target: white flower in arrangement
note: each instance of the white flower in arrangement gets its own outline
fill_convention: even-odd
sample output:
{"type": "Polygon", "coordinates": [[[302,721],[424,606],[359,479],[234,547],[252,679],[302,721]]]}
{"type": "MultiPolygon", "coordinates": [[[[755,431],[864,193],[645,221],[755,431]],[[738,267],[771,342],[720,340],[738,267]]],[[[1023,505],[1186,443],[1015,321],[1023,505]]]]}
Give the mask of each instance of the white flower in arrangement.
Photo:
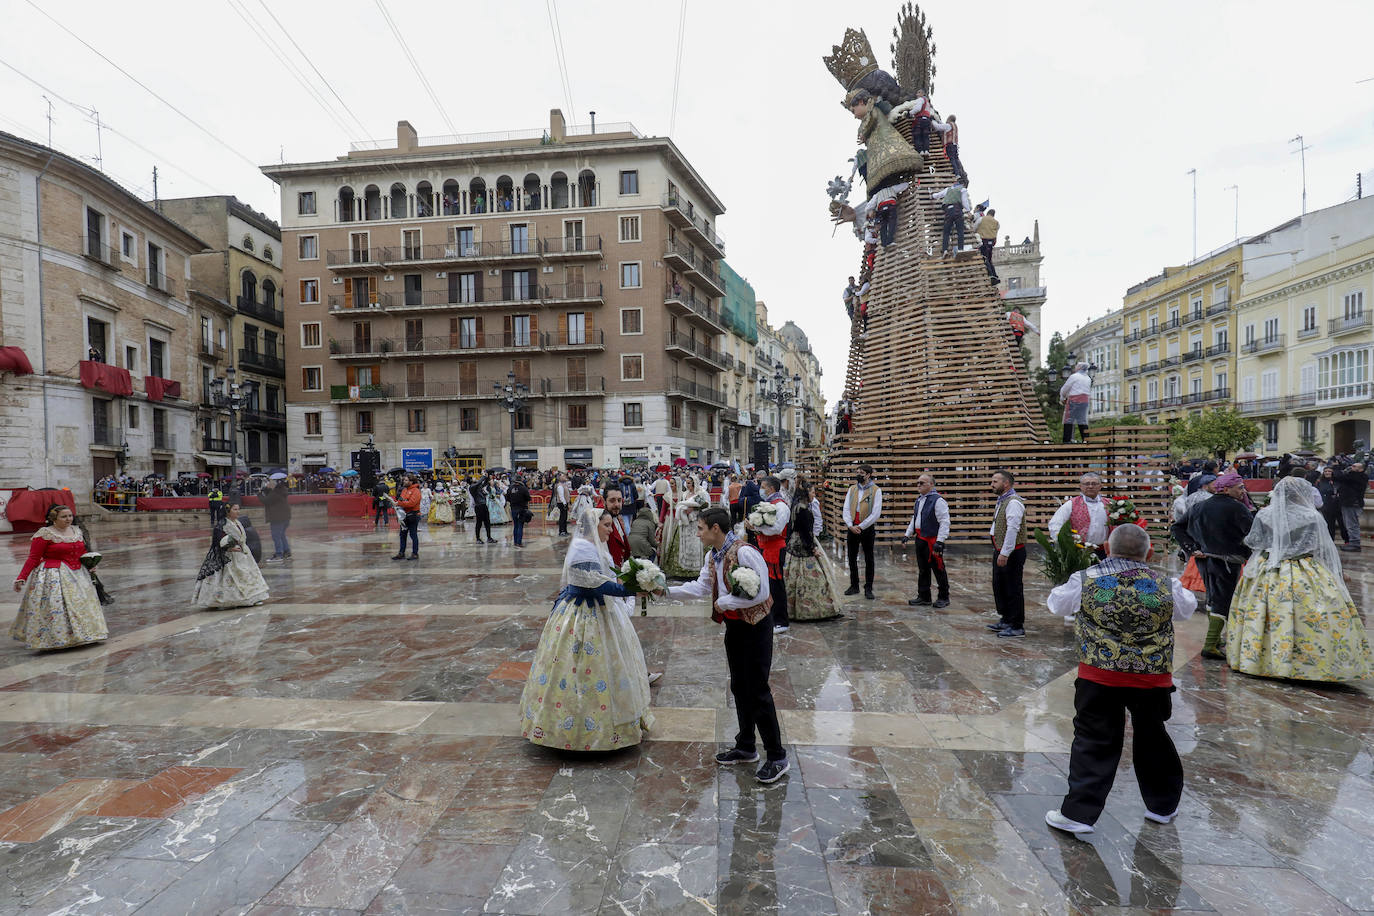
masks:
{"type": "Polygon", "coordinates": [[[220,548],[227,550],[232,550],[238,547],[239,545],[238,541],[230,535],[225,534],[220,540],[219,543],[220,548]]]}
{"type": "Polygon", "coordinates": [[[756,528],[769,527],[776,523],[777,513],[777,507],[770,503],[760,503],[753,508],[749,514],[748,519],[751,525],[756,528]]]}
{"type": "Polygon", "coordinates": [[[637,593],[642,615],[647,614],[648,597],[652,593],[666,588],[666,577],[659,567],[649,560],[631,557],[622,563],[618,570],[617,579],[629,590],[637,593]]]}
{"type": "Polygon", "coordinates": [[[761,584],[760,578],[756,572],[746,566],[735,566],[727,576],[731,589],[731,594],[740,597],[751,598],[758,594],[761,584]]]}

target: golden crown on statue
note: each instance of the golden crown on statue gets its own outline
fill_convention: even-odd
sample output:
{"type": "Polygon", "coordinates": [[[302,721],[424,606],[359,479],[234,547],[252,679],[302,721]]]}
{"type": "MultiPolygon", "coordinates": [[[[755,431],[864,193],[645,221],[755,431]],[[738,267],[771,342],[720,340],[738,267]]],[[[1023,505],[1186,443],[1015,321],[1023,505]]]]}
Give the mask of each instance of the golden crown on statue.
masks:
{"type": "Polygon", "coordinates": [[[868,39],[863,30],[846,29],[843,44],[832,46],[833,55],[823,58],[823,62],[832,74],[847,91],[853,88],[864,77],[878,69],[877,61],[868,39]]]}

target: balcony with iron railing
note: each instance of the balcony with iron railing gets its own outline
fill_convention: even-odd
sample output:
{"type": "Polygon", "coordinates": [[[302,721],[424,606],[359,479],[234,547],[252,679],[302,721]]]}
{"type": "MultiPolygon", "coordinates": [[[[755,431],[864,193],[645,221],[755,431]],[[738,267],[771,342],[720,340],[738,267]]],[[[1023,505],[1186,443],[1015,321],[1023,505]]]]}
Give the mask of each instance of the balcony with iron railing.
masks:
{"type": "Polygon", "coordinates": [[[381,247],[352,247],[343,249],[331,249],[326,252],[326,262],[329,267],[336,269],[380,270],[385,268],[385,249],[381,247]]]}
{"type": "Polygon", "coordinates": [[[242,369],[262,374],[266,374],[284,377],[285,373],[285,360],[274,354],[266,354],[258,351],[240,348],[238,355],[238,367],[242,369]]]}
{"type": "Polygon", "coordinates": [[[105,244],[103,239],[99,236],[77,236],[75,248],[84,257],[97,263],[103,267],[117,271],[122,270],[122,259],[121,252],[118,247],[105,244]]]}
{"type": "Polygon", "coordinates": [[[198,347],[198,352],[201,357],[214,362],[218,362],[224,359],[225,355],[225,348],[221,345],[211,340],[200,339],[198,347]]]}
{"type": "Polygon", "coordinates": [[[710,286],[717,296],[725,296],[725,289],[718,271],[709,260],[686,245],[669,243],[665,245],[664,259],[666,263],[684,272],[690,279],[710,286]]]}
{"type": "Polygon", "coordinates": [[[175,452],[177,445],[177,440],[175,435],[165,430],[160,430],[154,429],[153,433],[152,450],[159,451],[168,451],[175,452]]]}
{"type": "Polygon", "coordinates": [[[1286,337],[1283,333],[1247,341],[1242,345],[1241,354],[1255,354],[1281,351],[1285,346],[1286,337]]]}
{"type": "Polygon", "coordinates": [[[173,280],[168,275],[152,269],[148,269],[146,273],[146,283],[147,287],[168,296],[176,296],[176,288],[173,280]]]}
{"type": "Polygon", "coordinates": [[[556,332],[546,332],[541,335],[541,347],[545,350],[587,350],[596,351],[605,349],[605,331],[600,329],[590,330],[564,328],[556,332]]]}
{"type": "Polygon", "coordinates": [[[393,296],[386,308],[393,312],[416,311],[439,311],[486,306],[505,306],[534,308],[540,305],[537,286],[518,284],[493,284],[483,286],[480,291],[455,289],[444,289],[412,290],[398,296],[393,296]]]}
{"type": "Polygon", "coordinates": [[[1371,327],[1371,318],[1374,317],[1374,312],[1364,311],[1357,314],[1329,319],[1328,324],[1328,333],[1333,336],[1359,331],[1371,327]]]}
{"type": "Polygon", "coordinates": [[[107,448],[120,448],[124,440],[124,432],[123,428],[107,424],[94,423],[92,427],[92,445],[107,448]]]}
{"type": "Polygon", "coordinates": [[[604,287],[600,281],[588,281],[557,284],[539,285],[539,297],[542,302],[555,305],[569,304],[604,305],[604,287]]]}
{"type": "Polygon", "coordinates": [[[1291,410],[1311,408],[1316,405],[1317,397],[1316,392],[1309,392],[1304,394],[1256,399],[1247,401],[1237,401],[1236,408],[1242,415],[1255,416],[1286,413],[1291,410]]]}
{"type": "Polygon", "coordinates": [[[200,441],[201,443],[201,450],[206,452],[225,453],[231,452],[231,440],[224,438],[219,438],[207,436],[202,436],[200,441]]]}
{"type": "Polygon", "coordinates": [[[676,289],[670,286],[665,289],[664,300],[666,306],[679,314],[690,317],[694,316],[703,320],[717,333],[724,333],[726,329],[719,312],[711,307],[707,299],[697,296],[693,288],[680,286],[676,289]]]}
{"type": "Polygon", "coordinates": [[[600,396],[605,394],[605,380],[603,376],[576,375],[572,376],[553,378],[544,378],[540,380],[540,392],[545,395],[556,397],[600,396]]]}
{"type": "Polygon", "coordinates": [[[729,370],[733,361],[731,357],[712,348],[708,344],[689,335],[667,331],[665,335],[665,348],[686,354],[689,360],[713,370],[729,370]]]}
{"type": "Polygon", "coordinates": [[[1186,325],[1203,320],[1206,316],[1205,311],[1201,307],[1181,315],[1181,320],[1182,324],[1186,325]]]}
{"type": "Polygon", "coordinates": [[[1230,353],[1230,349],[1229,342],[1221,342],[1208,347],[1205,352],[1207,358],[1225,355],[1230,353]]]}
{"type": "Polygon", "coordinates": [[[241,411],[240,420],[245,427],[252,427],[270,429],[286,429],[286,415],[284,411],[265,409],[257,409],[249,408],[241,411]]]}
{"type": "Polygon", "coordinates": [[[330,313],[366,311],[384,311],[392,306],[395,299],[392,293],[360,294],[352,294],[330,295],[327,300],[330,313]]]}
{"type": "Polygon", "coordinates": [[[690,204],[685,203],[678,195],[668,194],[663,197],[662,208],[671,223],[677,227],[685,230],[688,235],[701,244],[711,247],[722,257],[726,254],[724,241],[716,234],[704,218],[695,214],[690,204]]]}
{"type": "Polygon", "coordinates": [[[332,401],[340,401],[347,402],[351,400],[350,387],[357,388],[357,399],[365,400],[388,399],[392,397],[393,386],[389,384],[375,383],[366,385],[355,386],[343,385],[330,385],[330,397],[332,401]]]}
{"type": "Polygon", "coordinates": [[[1227,297],[1213,303],[1206,309],[1206,317],[1212,317],[1227,312],[1232,306],[1228,295],[1227,297]]]}
{"type": "Polygon", "coordinates": [[[666,390],[669,395],[683,396],[717,406],[723,406],[727,403],[724,391],[718,390],[704,384],[674,376],[666,378],[665,385],[666,390]]]}
{"type": "Polygon", "coordinates": [[[279,327],[284,326],[284,314],[282,310],[265,303],[259,303],[253,299],[238,295],[236,302],[238,312],[273,324],[279,327]]]}
{"type": "Polygon", "coordinates": [[[1295,335],[1297,340],[1303,340],[1315,337],[1321,335],[1321,329],[1319,325],[1315,324],[1303,327],[1297,330],[1295,335]]]}

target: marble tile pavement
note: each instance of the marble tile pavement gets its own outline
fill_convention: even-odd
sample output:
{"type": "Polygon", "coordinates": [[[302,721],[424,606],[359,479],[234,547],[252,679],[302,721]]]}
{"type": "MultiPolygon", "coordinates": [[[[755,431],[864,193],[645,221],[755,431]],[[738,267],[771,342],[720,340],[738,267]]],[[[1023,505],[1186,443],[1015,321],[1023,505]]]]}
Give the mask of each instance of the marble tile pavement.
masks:
{"type": "MultiPolygon", "coordinates": [[[[950,556],[954,600],[948,609],[908,608],[915,563],[897,550],[881,556],[877,601],[852,600],[848,620],[795,626],[777,641],[772,682],[794,768],[781,784],[760,788],[747,773],[716,768],[710,756],[734,732],[719,633],[702,606],[656,605],[636,623],[651,669],[666,672],[653,691],[657,729],[643,746],[591,757],[554,754],[519,739],[515,705],[558,579],[562,544],[536,528],[526,550],[474,544],[468,531],[424,530],[420,563],[390,563],[393,541],[356,522],[293,525],[293,560],[265,565],[273,599],[257,609],[194,613],[188,596],[209,537],[143,532],[103,538],[103,578],[120,600],[107,611],[112,638],[104,645],[35,656],[16,643],[0,645],[0,913],[506,914],[1251,913],[1374,912],[1374,691],[1368,686],[1304,686],[1246,678],[1198,657],[1203,620],[1180,627],[1173,733],[1184,758],[1186,790],[1179,820],[1164,827],[1144,821],[1128,752],[1099,830],[1084,841],[1055,834],[1041,820],[1065,790],[1074,661],[1067,628],[1043,611],[1044,581],[1028,568],[1028,639],[1007,644],[988,634],[988,563],[980,552],[950,556]]],[[[1357,556],[1348,570],[1361,608],[1374,597],[1369,561],[1357,556]]],[[[24,537],[0,541],[0,576],[12,578],[27,548],[24,537]]]]}

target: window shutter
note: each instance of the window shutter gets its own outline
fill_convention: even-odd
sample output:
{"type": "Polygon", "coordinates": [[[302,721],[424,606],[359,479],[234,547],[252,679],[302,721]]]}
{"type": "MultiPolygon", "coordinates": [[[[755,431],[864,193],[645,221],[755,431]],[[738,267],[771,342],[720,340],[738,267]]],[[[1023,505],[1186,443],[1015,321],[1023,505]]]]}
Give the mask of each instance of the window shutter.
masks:
{"type": "Polygon", "coordinates": [[[558,337],[557,341],[560,345],[566,343],[568,339],[567,332],[567,313],[559,313],[558,318],[558,337]]]}
{"type": "Polygon", "coordinates": [[[459,318],[450,318],[449,323],[449,349],[457,349],[460,345],[459,318]]]}
{"type": "Polygon", "coordinates": [[[475,320],[476,324],[476,344],[478,348],[484,347],[484,321],[483,316],[477,316],[475,320]]]}
{"type": "MultiPolygon", "coordinates": [[[[353,283],[352,278],[344,278],[344,289],[345,303],[351,305],[353,292],[353,283]]],[[[304,302],[304,281],[301,282],[302,292],[301,298],[304,302]]]]}
{"type": "Polygon", "coordinates": [[[586,312],[583,319],[585,328],[586,340],[589,344],[593,341],[593,316],[591,312],[586,312]]]}
{"type": "Polygon", "coordinates": [[[511,300],[513,296],[513,271],[501,271],[501,278],[502,300],[507,301],[511,300]]]}
{"type": "Polygon", "coordinates": [[[503,316],[503,341],[506,346],[511,346],[514,344],[513,329],[513,320],[512,316],[503,316]]]}
{"type": "Polygon", "coordinates": [[[531,342],[533,343],[538,334],[538,319],[537,315],[532,315],[529,317],[531,342]]]}
{"type": "Polygon", "coordinates": [[[484,301],[483,296],[483,273],[479,271],[473,274],[474,278],[474,302],[480,302],[484,301]]]}

